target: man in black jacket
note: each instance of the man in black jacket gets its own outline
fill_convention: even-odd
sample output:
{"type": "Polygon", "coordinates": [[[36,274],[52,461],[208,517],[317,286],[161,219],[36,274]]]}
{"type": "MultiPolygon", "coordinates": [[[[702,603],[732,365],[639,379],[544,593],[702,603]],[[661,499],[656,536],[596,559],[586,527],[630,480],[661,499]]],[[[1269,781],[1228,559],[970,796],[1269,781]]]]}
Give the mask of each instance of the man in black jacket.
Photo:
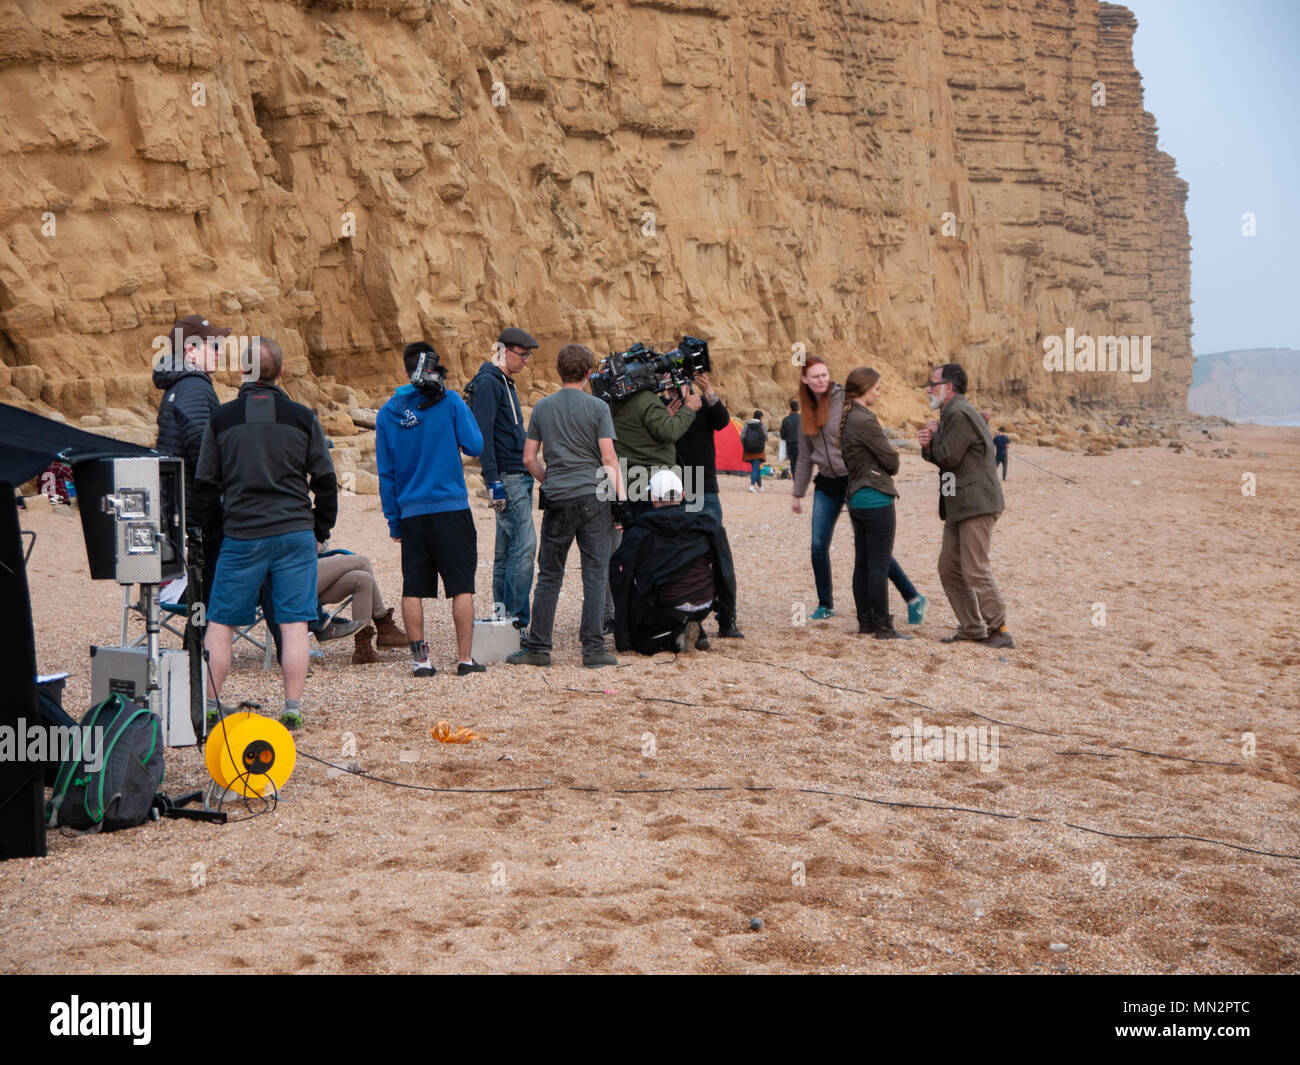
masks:
{"type": "Polygon", "coordinates": [[[799,442],[802,432],[798,400],[789,400],[789,412],[782,421],[780,428],[780,439],[785,442],[787,459],[791,476],[795,468],[798,456],[799,442]]]}
{"type": "MultiPolygon", "coordinates": [[[[702,511],[715,519],[719,525],[723,524],[717,469],[715,433],[729,425],[729,412],[713,387],[708,373],[700,373],[692,380],[704,403],[701,410],[676,445],[676,458],[685,479],[687,508],[692,510],[702,506],[702,511]]],[[[719,613],[719,636],[726,638],[744,638],[732,617],[719,613]]],[[[707,639],[701,631],[699,638],[707,648],[707,639]]]]}
{"type": "Polygon", "coordinates": [[[218,368],[222,339],[230,335],[231,329],[216,326],[200,315],[191,315],[176,320],[169,336],[170,349],[154,360],[153,383],[163,394],[158,408],[156,451],[183,459],[185,479],[185,511],[187,528],[200,531],[203,553],[203,600],[205,604],[211,589],[220,543],[219,513],[215,525],[205,529],[198,522],[193,489],[204,432],[219,403],[210,375],[218,368]]]}
{"type": "Polygon", "coordinates": [[[709,646],[700,625],[711,610],[721,618],[734,617],[736,588],[733,563],[725,531],[711,515],[686,511],[681,481],[671,470],[663,469],[651,477],[650,492],[653,507],[624,530],[623,541],[610,562],[610,579],[615,605],[615,640],[618,651],[633,649],[648,655],[664,650],[687,652],[692,646],[705,651],[709,646]]]}
{"type": "Polygon", "coordinates": [[[300,707],[309,660],[308,623],[317,618],[316,580],[318,544],[327,541],[337,516],[338,496],[336,478],[322,429],[311,409],[291,401],[276,384],[282,369],[283,354],[274,342],[255,336],[249,346],[255,379],[245,382],[235,400],[220,407],[207,425],[200,455],[194,492],[200,521],[221,507],[225,535],[207,615],[206,645],[212,691],[208,711],[218,712],[218,698],[230,666],[234,626],[252,623],[260,588],[268,575],[274,616],[281,628],[285,708],[280,721],[296,729],[302,722],[300,707]]]}

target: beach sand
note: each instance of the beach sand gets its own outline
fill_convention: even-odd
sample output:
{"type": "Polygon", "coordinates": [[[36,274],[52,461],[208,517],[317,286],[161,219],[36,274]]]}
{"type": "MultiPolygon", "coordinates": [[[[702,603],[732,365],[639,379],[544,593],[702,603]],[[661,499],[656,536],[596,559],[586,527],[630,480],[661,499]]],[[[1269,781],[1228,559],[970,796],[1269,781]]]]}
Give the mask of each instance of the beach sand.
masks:
{"type": "MultiPolygon", "coordinates": [[[[581,583],[574,549],[559,609],[554,668],[491,666],[487,675],[455,678],[448,604],[425,603],[438,677],[413,679],[405,650],[367,668],[350,665],[351,639],[329,644],[308,681],[298,765],[275,811],[224,827],[169,820],[110,835],[76,838],[51,831],[48,858],[0,863],[0,970],[7,972],[794,972],[1295,972],[1300,970],[1300,592],[1300,430],[1232,426],[1215,446],[1189,431],[1189,450],[1123,449],[1101,458],[1040,447],[1011,451],[1078,482],[1072,485],[1013,458],[993,555],[1016,650],[938,643],[954,626],[934,569],[941,535],[935,471],[913,454],[904,456],[896,556],[931,603],[925,624],[913,630],[894,591],[896,621],[917,640],[882,643],[857,635],[851,594],[852,528],[844,517],[832,547],[838,617],[792,625],[816,606],[808,554],[810,516],[790,513],[788,480],[751,495],[745,477],[723,477],[723,505],[738,570],[740,639],[682,657],[622,655],[619,669],[583,670],[576,635],[581,583]],[[896,761],[891,727],[997,725],[997,763],[896,761]],[[364,772],[414,786],[517,791],[438,794],[328,773],[304,754],[341,763],[349,732],[364,772]],[[470,745],[439,745],[428,731],[440,718],[483,734],[470,745]],[[1256,475],[1256,496],[1242,495],[1245,472],[1256,475]]],[[[39,536],[29,565],[40,671],[72,670],[64,705],[78,717],[89,702],[88,644],[117,642],[121,596],[116,584],[89,581],[78,521],[40,511],[21,518],[39,536]]],[[[373,497],[346,497],[332,543],[368,554],[390,604],[400,589],[398,556],[373,497]]],[[[279,675],[242,650],[224,696],[280,707],[279,675]]],[[[165,790],[174,795],[206,783],[198,750],[168,749],[165,790]]],[[[493,517],[477,498],[479,614],[489,613],[493,517]]]]}

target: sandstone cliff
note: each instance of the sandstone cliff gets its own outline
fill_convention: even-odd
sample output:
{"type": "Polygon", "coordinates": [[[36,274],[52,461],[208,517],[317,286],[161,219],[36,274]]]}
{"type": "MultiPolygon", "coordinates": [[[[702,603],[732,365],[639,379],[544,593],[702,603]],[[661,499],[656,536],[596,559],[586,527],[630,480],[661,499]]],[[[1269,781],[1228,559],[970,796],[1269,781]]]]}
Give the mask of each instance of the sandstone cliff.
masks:
{"type": "Polygon", "coordinates": [[[967,364],[979,399],[1010,414],[1031,404],[1062,412],[1082,400],[1183,405],[1191,375],[1186,187],[1157,143],[1130,52],[1135,20],[1127,9],[1089,0],[796,0],[770,4],[732,0],[450,0],[18,0],[0,13],[0,398],[97,424],[153,423],[152,342],[178,314],[200,312],[242,334],[264,333],[284,344],[292,393],[326,413],[380,402],[396,381],[400,345],[420,335],[434,341],[462,385],[504,324],[522,324],[544,343],[524,393],[535,398],[555,385],[554,350],[575,338],[603,352],[688,331],[711,339],[723,392],[735,408],[778,409],[793,388],[792,345],[826,356],[839,377],[861,362],[886,370],[886,417],[920,416],[920,392],[902,392],[949,352],[967,364]],[[1153,376],[1044,372],[1042,337],[1078,332],[1152,336],[1153,376]]]}

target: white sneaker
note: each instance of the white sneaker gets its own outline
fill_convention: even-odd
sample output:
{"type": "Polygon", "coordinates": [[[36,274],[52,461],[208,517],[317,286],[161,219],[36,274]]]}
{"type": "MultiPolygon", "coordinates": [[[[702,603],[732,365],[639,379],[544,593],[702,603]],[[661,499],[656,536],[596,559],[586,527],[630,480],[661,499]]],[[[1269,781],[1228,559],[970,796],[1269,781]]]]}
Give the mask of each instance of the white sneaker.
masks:
{"type": "Polygon", "coordinates": [[[765,485],[761,483],[760,483],[758,487],[759,492],[761,492],[765,491],[765,485]]]}
{"type": "Polygon", "coordinates": [[[756,487],[755,485],[751,483],[748,489],[751,493],[756,491],[756,487]]]}

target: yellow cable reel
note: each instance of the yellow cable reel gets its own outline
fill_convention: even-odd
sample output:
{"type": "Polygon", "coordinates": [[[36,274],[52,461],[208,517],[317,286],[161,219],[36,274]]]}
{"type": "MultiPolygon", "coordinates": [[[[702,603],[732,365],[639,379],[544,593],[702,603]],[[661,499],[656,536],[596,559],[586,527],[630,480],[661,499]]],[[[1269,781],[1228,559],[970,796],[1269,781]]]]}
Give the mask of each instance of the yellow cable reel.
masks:
{"type": "Polygon", "coordinates": [[[279,722],[252,712],[238,712],[220,720],[209,734],[205,748],[205,765],[213,780],[220,786],[237,794],[260,797],[266,794],[269,783],[277,794],[290,777],[296,762],[296,749],[289,731],[279,722]]]}

